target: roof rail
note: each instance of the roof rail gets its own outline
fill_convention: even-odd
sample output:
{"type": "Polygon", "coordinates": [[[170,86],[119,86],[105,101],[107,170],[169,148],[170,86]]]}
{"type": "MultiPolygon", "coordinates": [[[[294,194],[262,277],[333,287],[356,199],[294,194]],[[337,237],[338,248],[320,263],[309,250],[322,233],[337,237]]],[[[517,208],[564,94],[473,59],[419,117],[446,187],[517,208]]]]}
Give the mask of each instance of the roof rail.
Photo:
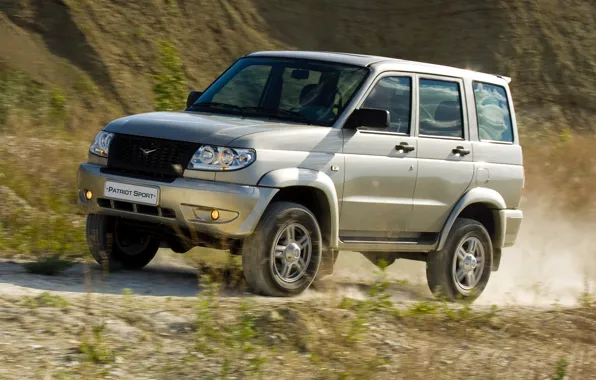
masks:
{"type": "Polygon", "coordinates": [[[495,75],[498,77],[504,80],[509,84],[510,83],[512,79],[510,77],[499,75],[495,75]]]}

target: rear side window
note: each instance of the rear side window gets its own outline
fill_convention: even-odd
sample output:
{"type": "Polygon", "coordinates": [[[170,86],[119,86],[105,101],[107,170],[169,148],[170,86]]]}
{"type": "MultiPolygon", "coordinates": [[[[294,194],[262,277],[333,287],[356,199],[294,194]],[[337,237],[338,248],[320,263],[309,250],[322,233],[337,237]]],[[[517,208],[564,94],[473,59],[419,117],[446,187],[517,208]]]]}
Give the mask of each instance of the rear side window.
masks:
{"type": "Polygon", "coordinates": [[[456,138],[464,138],[460,88],[459,83],[455,82],[438,80],[424,79],[420,79],[420,125],[419,132],[421,135],[456,138]]]}
{"type": "Polygon", "coordinates": [[[496,85],[478,82],[474,82],[473,84],[477,115],[479,139],[484,140],[502,142],[513,142],[513,138],[512,121],[506,91],[503,87],[496,85]]]}

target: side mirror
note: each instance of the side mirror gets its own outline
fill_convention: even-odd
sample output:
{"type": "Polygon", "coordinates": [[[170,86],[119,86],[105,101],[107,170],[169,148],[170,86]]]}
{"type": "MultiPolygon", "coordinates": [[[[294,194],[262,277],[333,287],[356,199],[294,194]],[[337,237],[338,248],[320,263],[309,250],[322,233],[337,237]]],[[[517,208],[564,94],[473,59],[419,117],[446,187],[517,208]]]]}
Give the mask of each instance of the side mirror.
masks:
{"type": "Polygon", "coordinates": [[[187,98],[186,105],[187,108],[194,104],[203,93],[204,92],[196,91],[191,91],[188,96],[187,98]]]}
{"type": "Polygon", "coordinates": [[[345,126],[350,129],[355,129],[361,127],[365,127],[368,129],[385,129],[389,127],[390,123],[390,114],[388,110],[369,108],[361,108],[355,110],[350,116],[345,126]]]}

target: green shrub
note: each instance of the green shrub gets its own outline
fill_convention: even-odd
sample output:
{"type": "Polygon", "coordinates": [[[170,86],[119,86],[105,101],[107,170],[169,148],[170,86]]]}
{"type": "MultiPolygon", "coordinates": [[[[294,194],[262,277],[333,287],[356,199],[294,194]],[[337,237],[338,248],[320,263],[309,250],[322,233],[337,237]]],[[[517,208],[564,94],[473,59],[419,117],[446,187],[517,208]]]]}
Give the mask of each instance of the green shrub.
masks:
{"type": "Polygon", "coordinates": [[[81,353],[84,354],[86,361],[97,364],[105,364],[113,362],[115,358],[115,354],[114,353],[105,340],[103,333],[105,329],[105,324],[100,324],[93,327],[91,334],[85,333],[81,339],[81,343],[79,348],[81,353]]]}
{"type": "Polygon", "coordinates": [[[160,46],[160,51],[159,60],[160,70],[158,74],[154,76],[154,85],[153,89],[154,95],[154,108],[158,111],[170,111],[184,109],[185,103],[185,98],[184,96],[186,88],[185,79],[182,62],[175,46],[172,42],[163,42],[160,46]]]}
{"type": "Polygon", "coordinates": [[[35,297],[24,297],[24,306],[31,308],[50,307],[63,308],[69,306],[69,303],[63,298],[59,296],[50,294],[49,292],[44,292],[39,295],[35,297]]]}
{"type": "Polygon", "coordinates": [[[552,380],[563,380],[566,378],[567,372],[568,363],[566,359],[564,358],[557,362],[555,373],[552,377],[552,380]]]}

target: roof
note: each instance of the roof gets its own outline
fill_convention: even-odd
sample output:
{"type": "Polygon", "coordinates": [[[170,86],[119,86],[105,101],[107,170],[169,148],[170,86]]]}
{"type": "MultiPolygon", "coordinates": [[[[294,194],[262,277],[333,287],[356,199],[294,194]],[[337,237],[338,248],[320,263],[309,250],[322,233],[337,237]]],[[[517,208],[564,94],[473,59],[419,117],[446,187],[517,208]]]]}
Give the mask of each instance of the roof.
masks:
{"type": "Polygon", "coordinates": [[[261,51],[248,54],[246,56],[263,57],[274,57],[307,59],[334,62],[365,67],[376,67],[386,70],[394,70],[461,77],[469,77],[490,79],[494,80],[498,78],[510,84],[511,78],[503,76],[462,69],[449,66],[406,60],[380,56],[339,52],[313,51],[287,51],[261,51]]]}
{"type": "Polygon", "coordinates": [[[390,58],[367,55],[336,52],[307,51],[261,51],[248,54],[248,56],[279,57],[290,58],[309,59],[342,63],[365,67],[370,65],[373,63],[389,59],[390,58]]]}

